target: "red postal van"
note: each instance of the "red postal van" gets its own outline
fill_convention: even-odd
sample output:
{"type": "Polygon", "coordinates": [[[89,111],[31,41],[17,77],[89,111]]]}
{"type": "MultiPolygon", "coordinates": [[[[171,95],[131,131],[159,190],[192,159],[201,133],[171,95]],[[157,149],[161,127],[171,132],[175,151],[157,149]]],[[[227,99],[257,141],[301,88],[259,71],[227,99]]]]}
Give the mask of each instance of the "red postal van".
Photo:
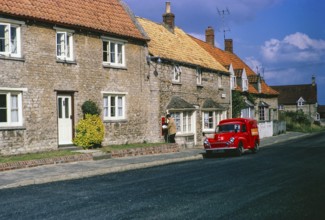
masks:
{"type": "Polygon", "coordinates": [[[234,118],[230,119],[222,120],[217,127],[213,137],[211,138],[206,138],[204,141],[204,147],[206,151],[207,155],[209,155],[215,152],[235,151],[236,155],[241,156],[245,150],[250,150],[254,153],[258,152],[260,141],[259,137],[257,121],[253,119],[245,118],[234,118]]]}

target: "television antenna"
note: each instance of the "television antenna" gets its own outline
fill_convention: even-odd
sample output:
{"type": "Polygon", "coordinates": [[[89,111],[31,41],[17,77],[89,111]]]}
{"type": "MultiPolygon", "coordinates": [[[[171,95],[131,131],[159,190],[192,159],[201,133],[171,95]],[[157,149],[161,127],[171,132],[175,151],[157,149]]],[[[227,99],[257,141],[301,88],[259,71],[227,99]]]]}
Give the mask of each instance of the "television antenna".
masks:
{"type": "Polygon", "coordinates": [[[224,36],[224,39],[226,39],[226,32],[228,32],[229,31],[230,33],[230,29],[227,25],[226,27],[225,19],[225,15],[230,15],[230,12],[228,8],[221,10],[220,10],[217,8],[218,13],[221,18],[221,28],[219,30],[223,32],[224,36]]]}

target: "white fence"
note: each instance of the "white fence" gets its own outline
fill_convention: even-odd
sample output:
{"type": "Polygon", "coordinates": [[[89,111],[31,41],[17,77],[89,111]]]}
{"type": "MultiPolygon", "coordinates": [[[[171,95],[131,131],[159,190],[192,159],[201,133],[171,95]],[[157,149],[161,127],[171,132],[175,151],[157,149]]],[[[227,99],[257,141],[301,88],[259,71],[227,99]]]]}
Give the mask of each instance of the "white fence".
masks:
{"type": "Polygon", "coordinates": [[[265,137],[269,137],[280,134],[280,133],[284,133],[286,130],[286,123],[283,121],[273,121],[269,122],[262,122],[258,123],[258,127],[260,139],[264,138],[265,137]]]}

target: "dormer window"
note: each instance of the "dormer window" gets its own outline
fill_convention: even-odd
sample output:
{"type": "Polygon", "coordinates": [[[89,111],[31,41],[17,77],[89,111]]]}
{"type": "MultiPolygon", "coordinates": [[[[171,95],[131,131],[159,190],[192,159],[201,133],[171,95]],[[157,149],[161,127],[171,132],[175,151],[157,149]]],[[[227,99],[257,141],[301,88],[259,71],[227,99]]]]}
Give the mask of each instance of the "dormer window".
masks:
{"type": "Polygon", "coordinates": [[[196,72],[197,85],[201,85],[202,83],[202,72],[200,68],[198,68],[197,67],[196,72]]]}
{"type": "Polygon", "coordinates": [[[22,23],[9,20],[6,20],[0,19],[0,55],[11,57],[21,57],[21,27],[20,27],[22,23]]]}
{"type": "Polygon", "coordinates": [[[242,89],[243,91],[247,91],[248,89],[248,81],[246,71],[244,68],[242,75],[242,89]]]}
{"type": "Polygon", "coordinates": [[[297,102],[298,107],[300,107],[304,106],[305,102],[305,101],[301,96],[297,102]]]}
{"type": "Polygon", "coordinates": [[[182,70],[181,69],[179,66],[180,65],[174,65],[173,72],[173,81],[176,82],[180,82],[180,78],[182,70]]]}
{"type": "Polygon", "coordinates": [[[56,36],[56,51],[57,59],[59,60],[72,61],[74,60],[73,43],[73,31],[69,30],[61,29],[57,29],[56,36]]]}

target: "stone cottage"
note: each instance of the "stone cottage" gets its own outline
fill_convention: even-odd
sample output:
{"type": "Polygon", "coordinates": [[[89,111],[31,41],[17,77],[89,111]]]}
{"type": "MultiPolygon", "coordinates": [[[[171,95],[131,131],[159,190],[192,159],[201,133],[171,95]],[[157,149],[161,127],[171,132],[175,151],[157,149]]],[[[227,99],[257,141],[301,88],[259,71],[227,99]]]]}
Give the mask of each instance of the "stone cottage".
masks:
{"type": "MultiPolygon", "coordinates": [[[[156,110],[152,105],[158,105],[157,98],[160,96],[155,93],[158,81],[152,82],[153,76],[149,81],[146,61],[147,49],[145,45],[149,39],[142,31],[127,6],[118,0],[96,1],[69,0],[51,1],[35,0],[31,1],[11,0],[2,0],[0,6],[0,154],[16,154],[28,152],[58,149],[58,147],[72,144],[76,124],[82,117],[81,105],[87,100],[95,101],[102,110],[101,114],[106,130],[103,145],[129,143],[149,141],[160,141],[160,130],[156,110]]],[[[187,72],[184,66],[183,73],[187,72]]]]}
{"type": "Polygon", "coordinates": [[[260,75],[255,73],[249,66],[236,55],[233,50],[233,43],[232,39],[225,39],[225,50],[215,47],[214,39],[215,37],[213,27],[208,27],[205,32],[206,37],[205,41],[192,37],[195,42],[203,48],[229,71],[231,80],[230,84],[231,90],[240,92],[245,99],[246,108],[241,109],[240,117],[254,118],[260,122],[277,120],[278,118],[277,110],[278,100],[278,92],[271,88],[260,75]],[[254,97],[251,99],[248,97],[254,97]]]}
{"type": "Polygon", "coordinates": [[[318,111],[317,90],[316,77],[312,75],[311,84],[289,85],[281,85],[273,86],[271,87],[280,93],[279,98],[279,102],[278,107],[280,111],[303,111],[311,121],[320,121],[320,115],[318,111]]]}
{"type": "Polygon", "coordinates": [[[159,115],[155,120],[163,121],[166,114],[171,114],[175,119],[177,126],[176,142],[187,147],[202,143],[202,132],[213,132],[220,120],[227,118],[231,116],[230,78],[228,70],[217,61],[206,51],[201,47],[187,34],[181,29],[175,25],[175,16],[171,11],[170,3],[166,2],[166,11],[163,15],[163,23],[158,23],[142,18],[138,18],[138,21],[149,36],[147,64],[150,68],[147,73],[147,82],[149,82],[152,105],[157,107],[151,111],[152,116],[159,115]]]}

